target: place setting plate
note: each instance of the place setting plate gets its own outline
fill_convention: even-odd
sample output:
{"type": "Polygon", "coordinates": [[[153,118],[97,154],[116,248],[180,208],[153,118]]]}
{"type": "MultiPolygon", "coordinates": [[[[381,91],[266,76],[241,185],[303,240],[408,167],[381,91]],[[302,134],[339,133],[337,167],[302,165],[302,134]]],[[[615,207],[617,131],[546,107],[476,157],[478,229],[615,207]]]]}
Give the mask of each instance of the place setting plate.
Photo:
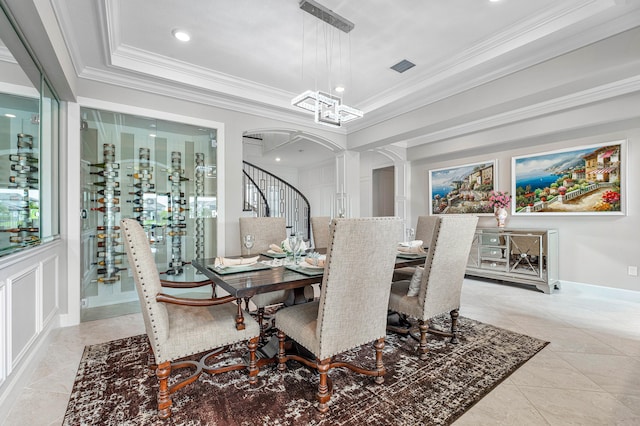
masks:
{"type": "Polygon", "coordinates": [[[301,261],[300,264],[294,265],[285,265],[286,268],[302,274],[310,276],[314,276],[323,275],[324,271],[324,266],[316,266],[309,263],[305,261],[301,261]]]}
{"type": "Polygon", "coordinates": [[[402,252],[398,251],[396,255],[397,257],[405,259],[415,259],[426,258],[426,253],[410,253],[402,252]]]}
{"type": "Polygon", "coordinates": [[[270,269],[272,266],[259,262],[254,262],[256,263],[237,265],[231,265],[219,267],[214,264],[207,265],[207,268],[211,270],[220,275],[225,275],[244,272],[250,272],[267,269],[270,269]]]}
{"type": "Polygon", "coordinates": [[[267,257],[278,259],[281,258],[285,258],[287,254],[283,253],[279,253],[272,250],[268,250],[260,254],[262,254],[267,257]]]}

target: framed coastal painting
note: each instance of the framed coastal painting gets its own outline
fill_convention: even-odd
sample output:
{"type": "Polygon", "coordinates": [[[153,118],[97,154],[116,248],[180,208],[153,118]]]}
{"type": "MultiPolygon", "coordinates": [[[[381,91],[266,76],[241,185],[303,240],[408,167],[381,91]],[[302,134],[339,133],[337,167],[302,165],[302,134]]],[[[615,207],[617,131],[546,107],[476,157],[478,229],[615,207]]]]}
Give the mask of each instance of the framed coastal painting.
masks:
{"type": "Polygon", "coordinates": [[[531,155],[512,158],[512,193],[515,197],[512,203],[512,214],[517,215],[625,215],[626,199],[625,195],[626,141],[622,140],[531,155]]]}
{"type": "Polygon", "coordinates": [[[434,170],[429,170],[429,197],[431,206],[430,215],[455,214],[493,214],[493,208],[489,206],[489,193],[496,188],[496,179],[497,175],[496,160],[482,162],[434,170]]]}

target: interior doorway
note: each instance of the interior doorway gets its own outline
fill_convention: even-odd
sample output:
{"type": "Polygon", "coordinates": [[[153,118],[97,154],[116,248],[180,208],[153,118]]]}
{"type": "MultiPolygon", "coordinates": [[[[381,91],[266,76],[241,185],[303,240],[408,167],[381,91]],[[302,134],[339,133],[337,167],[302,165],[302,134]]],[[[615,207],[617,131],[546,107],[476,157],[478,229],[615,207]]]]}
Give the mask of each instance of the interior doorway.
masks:
{"type": "Polygon", "coordinates": [[[377,169],[373,169],[372,182],[372,214],[374,217],[389,216],[394,216],[395,214],[394,208],[395,186],[394,166],[385,167],[377,169]]]}

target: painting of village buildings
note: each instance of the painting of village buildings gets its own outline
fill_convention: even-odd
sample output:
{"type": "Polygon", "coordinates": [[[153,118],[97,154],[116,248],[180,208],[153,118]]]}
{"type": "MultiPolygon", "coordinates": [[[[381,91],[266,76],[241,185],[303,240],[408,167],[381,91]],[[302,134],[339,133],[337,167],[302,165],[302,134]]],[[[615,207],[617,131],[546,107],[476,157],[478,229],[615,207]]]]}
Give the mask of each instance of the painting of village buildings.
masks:
{"type": "Polygon", "coordinates": [[[621,176],[623,141],[604,144],[525,157],[514,157],[512,165],[513,171],[513,183],[512,194],[516,195],[512,207],[514,214],[536,214],[540,213],[563,214],[623,214],[623,202],[621,188],[621,176]]]}
{"type": "Polygon", "coordinates": [[[493,213],[493,208],[489,206],[489,193],[494,190],[496,165],[494,160],[486,162],[430,171],[430,188],[431,214],[472,214],[493,213]]]}

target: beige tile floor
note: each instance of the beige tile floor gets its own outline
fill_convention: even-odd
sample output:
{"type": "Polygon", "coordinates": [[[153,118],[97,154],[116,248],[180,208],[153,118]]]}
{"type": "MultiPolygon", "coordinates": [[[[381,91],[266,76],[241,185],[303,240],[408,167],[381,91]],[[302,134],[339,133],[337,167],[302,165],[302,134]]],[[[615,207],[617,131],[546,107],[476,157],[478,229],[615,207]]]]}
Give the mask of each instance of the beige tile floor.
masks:
{"type": "MultiPolygon", "coordinates": [[[[550,341],[548,346],[507,379],[455,422],[455,426],[464,425],[640,425],[640,292],[606,291],[596,287],[567,285],[552,295],[546,295],[528,288],[466,279],[463,291],[461,315],[550,341]]],[[[140,314],[130,314],[119,317],[82,323],[82,325],[55,330],[45,359],[34,372],[29,384],[24,388],[3,423],[7,425],[60,425],[84,346],[144,332],[140,314]]]]}

